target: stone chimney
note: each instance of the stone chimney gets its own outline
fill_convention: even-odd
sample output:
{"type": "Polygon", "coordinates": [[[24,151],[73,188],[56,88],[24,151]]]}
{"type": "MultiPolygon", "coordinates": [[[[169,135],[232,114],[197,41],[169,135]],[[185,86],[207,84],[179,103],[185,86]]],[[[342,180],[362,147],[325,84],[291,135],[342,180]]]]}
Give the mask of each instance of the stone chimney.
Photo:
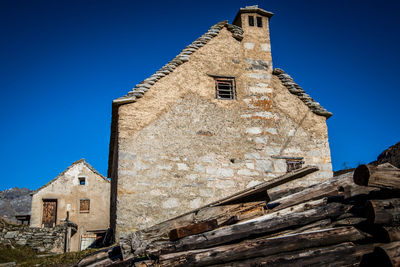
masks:
{"type": "Polygon", "coordinates": [[[272,62],[271,49],[269,29],[269,20],[274,14],[260,8],[256,5],[253,6],[248,6],[240,9],[235,18],[232,24],[241,27],[244,31],[242,43],[242,51],[245,57],[245,58],[261,60],[268,63],[268,72],[272,75],[272,62]]]}

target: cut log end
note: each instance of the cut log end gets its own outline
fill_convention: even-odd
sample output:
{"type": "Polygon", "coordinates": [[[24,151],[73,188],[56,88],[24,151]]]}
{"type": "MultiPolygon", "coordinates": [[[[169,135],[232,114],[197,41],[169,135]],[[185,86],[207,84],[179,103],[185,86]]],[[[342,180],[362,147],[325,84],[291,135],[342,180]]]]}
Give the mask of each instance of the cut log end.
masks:
{"type": "MultiPolygon", "coordinates": [[[[385,249],[380,247],[376,247],[373,252],[374,256],[374,263],[376,263],[380,265],[381,266],[395,266],[396,262],[392,259],[390,257],[385,249]]],[[[376,264],[375,266],[377,266],[376,264]]]]}
{"type": "Polygon", "coordinates": [[[355,183],[355,184],[360,185],[367,186],[368,184],[369,179],[370,175],[370,171],[368,165],[359,165],[354,172],[353,179],[355,183]]]}
{"type": "Polygon", "coordinates": [[[373,203],[371,201],[367,201],[365,205],[365,214],[367,218],[367,222],[371,224],[374,224],[375,222],[375,211],[373,203]]]}

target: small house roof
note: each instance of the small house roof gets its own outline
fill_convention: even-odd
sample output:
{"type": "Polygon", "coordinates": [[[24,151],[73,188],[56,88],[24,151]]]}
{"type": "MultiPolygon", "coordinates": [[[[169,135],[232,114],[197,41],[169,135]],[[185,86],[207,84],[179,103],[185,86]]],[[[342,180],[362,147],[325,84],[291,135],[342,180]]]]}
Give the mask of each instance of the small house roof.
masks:
{"type": "Polygon", "coordinates": [[[52,183],[58,179],[62,176],[73,167],[78,164],[82,163],[89,169],[94,173],[98,175],[107,182],[111,182],[110,181],[96,170],[84,159],[79,159],[81,160],[76,161],[73,163],[66,169],[53,179],[51,180],[47,183],[31,193],[32,196],[44,188],[48,186],[52,183]]]}

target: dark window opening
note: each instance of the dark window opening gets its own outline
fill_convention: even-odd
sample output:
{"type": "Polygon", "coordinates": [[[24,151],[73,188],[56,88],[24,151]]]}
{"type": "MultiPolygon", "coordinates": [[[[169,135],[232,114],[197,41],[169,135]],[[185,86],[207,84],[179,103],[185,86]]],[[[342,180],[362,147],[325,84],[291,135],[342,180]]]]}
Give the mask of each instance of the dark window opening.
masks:
{"type": "Polygon", "coordinates": [[[257,17],[257,27],[262,27],[262,18],[261,17],[257,17]]]}
{"type": "Polygon", "coordinates": [[[286,160],[287,168],[287,172],[289,172],[302,168],[302,165],[305,163],[301,160],[297,159],[288,159],[286,160]]]}
{"type": "Polygon", "coordinates": [[[90,200],[88,199],[81,199],[80,202],[80,213],[89,213],[90,209],[90,200]]]}
{"type": "Polygon", "coordinates": [[[250,16],[248,17],[249,21],[249,26],[254,26],[254,16],[250,16]]]}
{"type": "Polygon", "coordinates": [[[216,93],[216,98],[218,99],[231,100],[235,99],[235,92],[234,79],[232,78],[217,78],[215,79],[216,93]]]}
{"type": "Polygon", "coordinates": [[[81,185],[85,185],[86,181],[87,180],[83,177],[80,177],[79,180],[79,184],[81,185]]]}

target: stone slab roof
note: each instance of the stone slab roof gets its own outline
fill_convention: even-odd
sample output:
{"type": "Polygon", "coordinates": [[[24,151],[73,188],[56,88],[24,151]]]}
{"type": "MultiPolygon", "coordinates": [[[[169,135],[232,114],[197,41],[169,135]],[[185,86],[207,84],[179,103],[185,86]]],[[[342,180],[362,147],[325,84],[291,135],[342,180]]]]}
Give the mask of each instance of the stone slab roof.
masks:
{"type": "Polygon", "coordinates": [[[207,32],[197,39],[192,43],[184,48],[175,58],[160,69],[155,73],[148,78],[138,84],[126,95],[121,97],[114,100],[113,103],[119,105],[136,102],[136,98],[141,98],[156,82],[165,76],[171,73],[180,65],[188,61],[193,53],[206,44],[213,38],[218,35],[221,30],[225,27],[231,32],[233,37],[239,41],[243,39],[243,29],[237,26],[229,24],[228,21],[222,21],[212,26],[207,32]]]}
{"type": "Polygon", "coordinates": [[[313,112],[318,115],[326,117],[327,119],[332,116],[332,113],[328,111],[306,93],[303,88],[298,85],[298,84],[294,82],[293,78],[284,71],[281,69],[278,68],[274,69],[273,74],[278,77],[284,86],[288,89],[291,94],[295,95],[307,105],[311,110],[313,112]]]}
{"type": "Polygon", "coordinates": [[[88,163],[87,163],[85,159],[81,159],[73,163],[66,169],[62,172],[56,177],[44,185],[40,187],[36,190],[31,193],[31,195],[35,194],[44,188],[48,186],[52,183],[58,179],[62,176],[69,170],[74,166],[80,163],[84,163],[84,165],[88,168],[94,173],[98,175],[102,178],[107,182],[111,182],[109,180],[97,171],[88,163]]]}

